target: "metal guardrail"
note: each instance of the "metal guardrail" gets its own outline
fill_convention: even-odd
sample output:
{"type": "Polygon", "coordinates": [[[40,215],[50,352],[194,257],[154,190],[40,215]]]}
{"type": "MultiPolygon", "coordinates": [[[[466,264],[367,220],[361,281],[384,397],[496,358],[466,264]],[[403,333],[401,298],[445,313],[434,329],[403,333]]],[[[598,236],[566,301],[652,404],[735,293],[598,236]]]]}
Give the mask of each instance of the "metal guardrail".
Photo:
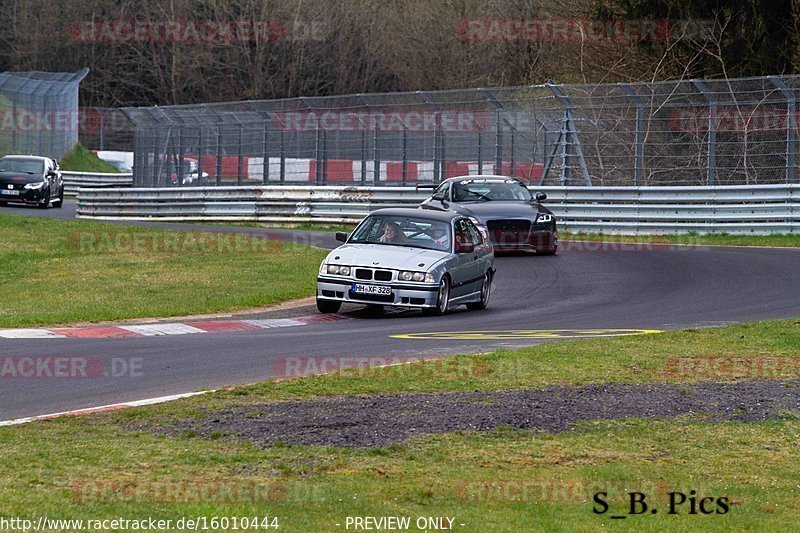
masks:
{"type": "Polygon", "coordinates": [[[89,172],[61,171],[64,184],[64,190],[66,195],[74,195],[78,193],[78,189],[82,187],[87,188],[116,187],[128,187],[132,185],[133,179],[132,173],[105,173],[89,172]]]}
{"type": "MultiPolygon", "coordinates": [[[[559,218],[561,228],[571,231],[632,234],[675,233],[734,233],[741,234],[800,233],[800,185],[760,185],[754,186],[649,187],[535,187],[531,190],[546,192],[549,196],[545,203],[559,218]]],[[[134,220],[205,221],[303,222],[355,223],[372,211],[382,207],[415,206],[431,193],[406,187],[261,186],[255,187],[142,188],[82,189],[79,195],[78,218],[134,220]]]]}

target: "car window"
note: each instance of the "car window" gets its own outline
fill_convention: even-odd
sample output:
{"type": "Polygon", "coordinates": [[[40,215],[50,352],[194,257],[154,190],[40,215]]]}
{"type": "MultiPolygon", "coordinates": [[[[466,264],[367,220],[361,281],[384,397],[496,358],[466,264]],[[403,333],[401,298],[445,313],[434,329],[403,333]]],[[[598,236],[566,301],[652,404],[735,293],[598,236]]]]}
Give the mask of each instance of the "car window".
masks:
{"type": "Polygon", "coordinates": [[[473,243],[476,247],[484,243],[483,237],[481,233],[473,223],[469,221],[465,221],[473,243]]]}
{"type": "Polygon", "coordinates": [[[370,243],[423,248],[444,251],[450,251],[450,225],[446,222],[417,217],[382,215],[371,215],[358,226],[348,241],[350,243],[370,243]]]}
{"type": "Polygon", "coordinates": [[[455,227],[455,241],[457,245],[468,243],[473,243],[472,236],[467,225],[467,221],[465,219],[461,219],[456,222],[455,227]]]}
{"type": "Polygon", "coordinates": [[[532,198],[530,192],[523,184],[516,180],[508,179],[464,179],[453,184],[453,201],[458,202],[510,201],[522,201],[529,202],[532,198]]]}
{"type": "Polygon", "coordinates": [[[448,188],[449,190],[449,183],[443,183],[435,192],[432,198],[436,200],[442,200],[446,199],[448,188]]]}
{"type": "Polygon", "coordinates": [[[19,172],[33,174],[43,173],[44,165],[41,160],[16,158],[7,157],[0,159],[0,172],[19,172]]]}

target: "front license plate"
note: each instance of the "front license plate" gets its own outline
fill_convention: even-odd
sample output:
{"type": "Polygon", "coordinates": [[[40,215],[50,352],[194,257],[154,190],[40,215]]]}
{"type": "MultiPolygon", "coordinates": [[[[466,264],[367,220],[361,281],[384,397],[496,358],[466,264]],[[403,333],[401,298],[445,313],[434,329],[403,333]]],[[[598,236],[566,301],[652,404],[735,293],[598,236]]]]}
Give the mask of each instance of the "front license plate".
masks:
{"type": "Polygon", "coordinates": [[[20,191],[18,190],[0,190],[0,194],[1,193],[4,195],[9,195],[18,196],[20,195],[20,191]]]}
{"type": "Polygon", "coordinates": [[[366,294],[385,295],[391,295],[391,288],[387,286],[368,285],[362,284],[353,284],[353,292],[358,293],[366,294]]]}

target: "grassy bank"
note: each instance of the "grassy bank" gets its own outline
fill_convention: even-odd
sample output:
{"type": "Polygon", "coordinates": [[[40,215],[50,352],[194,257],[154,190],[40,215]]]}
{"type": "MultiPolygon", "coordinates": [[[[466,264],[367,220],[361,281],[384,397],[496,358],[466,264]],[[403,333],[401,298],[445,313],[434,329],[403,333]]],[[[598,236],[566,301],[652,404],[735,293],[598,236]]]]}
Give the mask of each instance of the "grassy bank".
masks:
{"type": "Polygon", "coordinates": [[[79,142],[59,160],[59,165],[62,170],[69,171],[97,172],[112,173],[118,173],[117,169],[105,161],[99,158],[91,151],[82,146],[79,142]]]}
{"type": "Polygon", "coordinates": [[[156,517],[175,520],[183,516],[279,516],[282,531],[345,530],[347,516],[454,517],[454,531],[593,530],[611,526],[623,530],[788,530],[800,501],[797,485],[800,467],[796,461],[800,423],[796,413],[787,412],[774,420],[757,423],[707,423],[702,416],[669,420],[621,420],[584,423],[564,434],[535,434],[503,428],[483,433],[463,432],[431,436],[382,448],[352,449],[284,444],[260,447],[228,438],[223,432],[204,439],[191,433],[168,435],[157,430],[177,421],[205,416],[211,411],[259,402],[333,394],[381,392],[506,389],[611,380],[628,382],[769,379],[798,376],[762,374],[777,369],[794,369],[800,340],[800,326],[790,320],[703,330],[544,345],[528,349],[426,363],[428,369],[375,369],[251,386],[174,403],[86,418],[70,418],[0,429],[0,492],[6,516],[42,515],[65,518],[156,517]],[[761,361],[761,365],[739,365],[740,373],[709,370],[678,375],[669,370],[671,358],[722,356],[761,361]],[[731,506],[727,514],[690,514],[689,503],[678,507],[679,514],[668,515],[668,493],[695,491],[699,497],[726,497],[731,506]],[[642,491],[658,511],[615,521],[609,516],[627,514],[626,491],[642,491]],[[607,491],[610,508],[604,515],[593,514],[593,493],[607,491]],[[142,431],[130,429],[141,424],[153,427],[142,431]]]}
{"type": "Polygon", "coordinates": [[[251,238],[243,235],[228,235],[122,226],[88,221],[68,221],[0,215],[0,261],[6,278],[15,282],[0,284],[0,327],[18,327],[216,312],[262,306],[313,294],[317,267],[326,253],[322,250],[295,244],[251,238]]]}

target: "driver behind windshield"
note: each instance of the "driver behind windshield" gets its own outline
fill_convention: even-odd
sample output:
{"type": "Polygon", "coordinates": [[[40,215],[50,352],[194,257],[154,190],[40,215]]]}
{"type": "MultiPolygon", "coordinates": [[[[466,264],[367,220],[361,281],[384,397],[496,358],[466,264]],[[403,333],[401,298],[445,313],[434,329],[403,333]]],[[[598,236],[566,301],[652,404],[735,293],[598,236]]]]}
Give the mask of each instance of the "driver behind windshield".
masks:
{"type": "Polygon", "coordinates": [[[401,243],[405,241],[405,237],[399,225],[393,222],[390,222],[385,225],[382,236],[379,238],[380,242],[401,243]]]}

